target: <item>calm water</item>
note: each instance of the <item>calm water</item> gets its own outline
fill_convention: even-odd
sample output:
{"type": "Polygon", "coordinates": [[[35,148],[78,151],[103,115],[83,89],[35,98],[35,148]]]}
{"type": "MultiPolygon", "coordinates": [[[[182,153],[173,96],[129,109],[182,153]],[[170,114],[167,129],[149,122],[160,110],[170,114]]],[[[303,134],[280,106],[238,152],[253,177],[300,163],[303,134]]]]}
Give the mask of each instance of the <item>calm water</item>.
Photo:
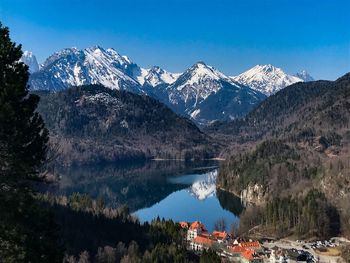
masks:
{"type": "Polygon", "coordinates": [[[207,227],[209,231],[213,230],[215,222],[224,218],[228,231],[233,223],[237,223],[242,208],[239,198],[224,192],[216,192],[215,184],[218,162],[191,163],[158,161],[154,162],[137,163],[121,165],[113,165],[86,167],[56,168],[53,172],[59,175],[61,179],[56,185],[51,186],[50,191],[60,194],[70,194],[74,192],[86,193],[95,198],[103,198],[108,206],[117,207],[124,204],[128,205],[131,210],[142,222],[151,220],[157,217],[179,221],[188,221],[201,220],[207,227]]]}

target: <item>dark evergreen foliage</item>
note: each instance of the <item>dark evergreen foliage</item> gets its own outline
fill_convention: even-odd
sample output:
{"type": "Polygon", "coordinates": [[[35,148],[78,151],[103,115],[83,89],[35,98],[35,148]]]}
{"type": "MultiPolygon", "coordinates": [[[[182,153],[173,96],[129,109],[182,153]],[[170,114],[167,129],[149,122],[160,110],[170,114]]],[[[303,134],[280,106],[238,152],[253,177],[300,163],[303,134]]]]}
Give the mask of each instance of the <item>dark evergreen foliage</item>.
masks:
{"type": "Polygon", "coordinates": [[[216,254],[216,252],[210,249],[207,251],[208,250],[204,250],[200,258],[200,263],[219,263],[221,262],[221,258],[216,254]]]}
{"type": "Polygon", "coordinates": [[[340,230],[340,221],[339,214],[334,206],[329,203],[323,193],[313,189],[307,193],[305,197],[292,197],[290,196],[281,198],[277,197],[268,202],[263,206],[250,213],[243,213],[242,219],[243,221],[240,231],[243,232],[247,231],[252,227],[259,225],[263,228],[269,229],[273,229],[276,236],[281,237],[294,234],[300,238],[315,237],[326,239],[338,235],[340,230]]]}
{"type": "Polygon", "coordinates": [[[52,217],[48,212],[40,208],[32,197],[29,183],[29,179],[38,179],[38,171],[46,160],[48,134],[41,116],[35,111],[40,97],[28,93],[27,81],[28,77],[28,67],[19,61],[22,55],[21,46],[12,42],[9,35],[9,29],[0,25],[0,202],[1,206],[0,213],[0,262],[62,262],[62,251],[57,240],[57,230],[52,217]]]}
{"type": "Polygon", "coordinates": [[[124,91],[113,90],[97,85],[75,87],[58,93],[38,92],[41,97],[41,101],[38,108],[43,117],[51,134],[52,141],[58,143],[58,161],[70,164],[75,163],[81,164],[86,163],[111,162],[153,158],[157,157],[169,159],[200,159],[214,157],[218,148],[209,137],[204,134],[190,121],[183,117],[179,117],[163,104],[147,96],[143,96],[124,91]]]}
{"type": "Polygon", "coordinates": [[[47,146],[48,133],[44,126],[41,116],[36,112],[36,108],[39,101],[39,97],[32,94],[28,94],[27,79],[28,81],[28,67],[19,61],[22,55],[21,45],[17,45],[10,40],[8,28],[4,27],[0,26],[0,164],[1,168],[0,173],[0,178],[1,182],[5,181],[5,185],[22,183],[26,179],[35,176],[39,167],[45,162],[47,146]]]}
{"type": "MultiPolygon", "coordinates": [[[[234,121],[230,123],[216,123],[206,131],[217,138],[226,141],[230,144],[226,152],[227,160],[222,164],[217,182],[220,187],[233,192],[239,195],[243,192],[248,193],[250,201],[263,203],[275,199],[267,209],[272,209],[274,213],[294,211],[296,199],[301,195],[316,188],[324,194],[325,201],[319,197],[313,205],[319,205],[322,211],[318,211],[322,221],[316,224],[294,223],[295,228],[289,226],[294,222],[289,222],[286,228],[284,220],[271,221],[267,220],[269,225],[281,225],[280,228],[270,228],[271,232],[287,235],[291,228],[293,233],[297,233],[296,228],[302,227],[304,232],[313,235],[315,231],[323,237],[339,231],[339,217],[342,233],[348,235],[349,218],[348,205],[350,184],[348,179],[350,175],[350,142],[349,138],[350,116],[350,72],[335,81],[318,81],[294,84],[269,97],[243,119],[234,121]]],[[[302,215],[316,221],[315,215],[310,208],[307,212],[299,210],[298,216],[302,215]]],[[[263,216],[249,208],[245,214],[250,218],[263,216]]],[[[306,203],[298,204],[300,209],[304,209],[306,203]]],[[[244,215],[241,221],[244,224],[244,215]]]]}

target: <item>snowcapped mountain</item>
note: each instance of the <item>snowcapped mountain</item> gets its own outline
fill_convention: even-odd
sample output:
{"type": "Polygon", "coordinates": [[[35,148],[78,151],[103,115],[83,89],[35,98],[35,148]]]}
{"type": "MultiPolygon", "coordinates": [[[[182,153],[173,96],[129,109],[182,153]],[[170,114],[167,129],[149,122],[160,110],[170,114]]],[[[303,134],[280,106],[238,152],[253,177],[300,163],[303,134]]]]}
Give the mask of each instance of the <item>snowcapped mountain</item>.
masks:
{"type": "Polygon", "coordinates": [[[189,102],[195,106],[202,100],[207,98],[212,92],[216,92],[222,88],[221,81],[231,82],[231,80],[222,73],[212,67],[207,65],[203,62],[198,62],[188,69],[171,85],[167,89],[169,92],[169,99],[172,104],[178,104],[183,101],[186,105],[189,102]]]}
{"type": "Polygon", "coordinates": [[[303,80],[305,82],[314,81],[314,78],[305,70],[301,70],[301,71],[295,74],[294,75],[294,76],[299,78],[303,80]]]}
{"type": "Polygon", "coordinates": [[[164,70],[157,66],[154,66],[148,70],[144,69],[142,69],[142,71],[141,75],[137,77],[138,82],[142,85],[148,85],[154,87],[158,85],[165,84],[171,84],[176,81],[176,79],[182,74],[178,73],[171,73],[164,70]]]}
{"type": "Polygon", "coordinates": [[[32,52],[28,51],[24,51],[24,52],[20,60],[22,62],[28,66],[29,68],[29,72],[32,73],[37,72],[39,69],[39,65],[35,56],[32,52]]]}
{"type": "Polygon", "coordinates": [[[241,74],[230,78],[235,81],[248,86],[253,89],[261,92],[268,96],[273,94],[285,87],[297,82],[301,82],[305,80],[298,77],[290,75],[286,73],[281,69],[268,64],[269,65],[258,65],[241,74]]]}
{"type": "Polygon", "coordinates": [[[264,95],[247,87],[237,83],[221,72],[203,62],[198,62],[192,66],[179,76],[176,81],[165,88],[161,87],[157,92],[158,98],[179,114],[191,116],[193,120],[200,124],[207,124],[215,120],[219,120],[232,119],[243,115],[247,112],[257,103],[264,99],[264,95]]]}
{"type": "Polygon", "coordinates": [[[188,191],[199,200],[203,200],[207,198],[216,194],[216,188],[217,170],[213,170],[215,171],[208,172],[203,180],[199,180],[193,183],[188,191]]]}
{"type": "Polygon", "coordinates": [[[221,73],[202,62],[198,62],[192,66],[179,76],[177,80],[166,88],[166,93],[168,101],[175,108],[180,112],[185,112],[189,114],[198,104],[209,96],[213,92],[217,92],[221,87],[219,80],[224,77],[221,73]]]}
{"type": "Polygon", "coordinates": [[[101,84],[112,89],[124,90],[128,90],[140,93],[142,90],[140,84],[131,76],[138,74],[141,70],[137,65],[130,61],[127,57],[119,55],[114,49],[104,49],[98,46],[93,47],[80,50],[76,48],[66,48],[50,56],[44,63],[41,69],[37,72],[31,75],[29,83],[33,90],[61,90],[71,86],[75,86],[91,84],[101,84]]]}
{"type": "Polygon", "coordinates": [[[170,84],[174,82],[180,74],[176,74],[168,72],[156,66],[149,69],[145,69],[132,62],[127,56],[122,56],[112,48],[104,49],[98,46],[87,48],[82,50],[75,48],[67,48],[53,54],[44,62],[42,68],[30,77],[30,85],[32,90],[51,90],[56,91],[64,89],[71,86],[76,86],[92,84],[100,84],[112,89],[123,90],[127,90],[138,93],[147,93],[146,89],[141,86],[154,87],[161,84],[170,84]]]}
{"type": "Polygon", "coordinates": [[[206,125],[216,120],[231,120],[243,116],[268,96],[287,86],[299,81],[308,81],[312,79],[306,71],[302,71],[295,76],[289,75],[280,69],[271,65],[258,65],[247,71],[235,77],[230,77],[203,62],[196,63],[181,74],[169,72],[159,67],[155,66],[148,69],[142,68],[125,56],[120,55],[117,51],[111,48],[105,49],[97,46],[83,49],[67,48],[53,54],[45,61],[40,69],[35,62],[31,63],[36,58],[29,52],[24,54],[23,61],[31,65],[32,73],[29,80],[29,84],[32,90],[47,90],[58,91],[73,86],[78,86],[92,84],[99,84],[112,89],[125,90],[141,94],[146,94],[159,100],[167,105],[178,114],[189,117],[198,124],[206,125]]]}

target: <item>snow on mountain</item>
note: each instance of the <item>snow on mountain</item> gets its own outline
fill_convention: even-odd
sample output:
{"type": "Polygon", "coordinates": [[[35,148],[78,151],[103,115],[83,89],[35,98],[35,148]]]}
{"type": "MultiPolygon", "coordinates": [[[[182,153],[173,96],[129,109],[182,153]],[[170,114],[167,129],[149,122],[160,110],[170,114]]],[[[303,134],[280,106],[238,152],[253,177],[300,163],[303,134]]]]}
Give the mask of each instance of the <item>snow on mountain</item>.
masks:
{"type": "Polygon", "coordinates": [[[147,74],[144,74],[143,78],[139,79],[140,84],[145,85],[143,84],[147,84],[153,87],[154,87],[161,84],[171,84],[176,81],[176,79],[182,74],[176,73],[171,73],[164,70],[157,66],[155,66],[145,72],[147,74]]]}
{"type": "Polygon", "coordinates": [[[176,74],[168,72],[156,66],[149,69],[145,69],[132,62],[127,56],[120,55],[117,51],[112,48],[104,49],[98,46],[87,48],[82,50],[75,48],[67,48],[53,54],[45,61],[40,71],[30,78],[30,87],[35,90],[44,89],[57,91],[71,86],[75,86],[91,84],[100,84],[113,89],[123,89],[139,93],[143,93],[146,91],[141,87],[145,85],[154,87],[160,84],[170,84],[174,82],[180,74],[176,74]]]}
{"type": "Polygon", "coordinates": [[[31,76],[30,81],[30,85],[33,89],[60,90],[72,86],[91,84],[101,84],[107,87],[120,90],[124,89],[136,92],[142,92],[140,85],[132,76],[141,70],[137,65],[131,62],[127,57],[119,55],[114,49],[109,49],[105,50],[97,45],[93,47],[80,50],[76,48],[66,48],[54,54],[47,59],[40,70],[31,76]]]}
{"type": "Polygon", "coordinates": [[[294,76],[299,78],[306,82],[313,81],[314,81],[314,78],[305,70],[301,70],[301,71],[295,74],[294,75],[294,76]]]}
{"type": "Polygon", "coordinates": [[[188,69],[182,74],[178,78],[173,84],[167,87],[169,94],[169,99],[172,104],[179,104],[182,102],[186,104],[192,104],[193,109],[197,105],[203,100],[207,98],[212,92],[216,92],[222,88],[221,81],[233,82],[229,78],[219,71],[212,67],[207,65],[203,62],[198,62],[188,69]]]}
{"type": "Polygon", "coordinates": [[[39,65],[35,56],[32,52],[28,51],[24,51],[24,52],[20,60],[22,62],[28,66],[29,68],[29,72],[32,73],[37,72],[39,69],[39,65]]]}
{"type": "Polygon", "coordinates": [[[259,65],[236,77],[231,78],[214,68],[202,62],[198,62],[181,74],[171,73],[156,66],[149,69],[141,68],[126,56],[122,56],[112,48],[104,49],[98,46],[84,49],[67,48],[55,53],[45,60],[41,68],[30,76],[29,83],[32,90],[47,90],[58,91],[73,86],[93,84],[99,84],[112,89],[125,90],[141,94],[146,94],[166,104],[178,114],[189,117],[198,124],[205,125],[217,120],[231,120],[243,116],[264,99],[269,95],[286,86],[303,79],[288,75],[281,70],[270,65],[259,65]]]}
{"type": "Polygon", "coordinates": [[[216,194],[216,186],[217,170],[213,170],[215,171],[208,172],[203,180],[199,180],[193,183],[188,191],[199,200],[203,200],[207,198],[216,194]]]}
{"type": "Polygon", "coordinates": [[[222,120],[235,118],[243,115],[253,107],[257,103],[265,98],[262,94],[238,83],[232,80],[227,76],[221,72],[203,62],[198,62],[192,66],[179,76],[176,81],[165,88],[158,89],[158,98],[165,103],[177,113],[190,116],[193,120],[200,124],[207,124],[215,120],[222,120]]]}
{"type": "Polygon", "coordinates": [[[297,82],[301,82],[305,80],[298,77],[286,74],[282,69],[273,66],[269,64],[267,65],[258,65],[241,74],[230,78],[235,81],[248,86],[255,90],[259,91],[263,93],[268,96],[273,94],[287,86],[297,82]]]}

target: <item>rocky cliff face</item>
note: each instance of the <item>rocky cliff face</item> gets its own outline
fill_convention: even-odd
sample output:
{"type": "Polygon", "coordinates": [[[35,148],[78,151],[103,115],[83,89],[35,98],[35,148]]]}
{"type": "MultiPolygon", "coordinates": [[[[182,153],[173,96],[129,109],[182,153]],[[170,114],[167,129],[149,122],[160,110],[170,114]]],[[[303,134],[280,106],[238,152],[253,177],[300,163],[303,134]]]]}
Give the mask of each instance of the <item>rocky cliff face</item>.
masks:
{"type": "Polygon", "coordinates": [[[248,185],[247,188],[243,189],[240,193],[240,197],[244,206],[246,206],[250,204],[255,204],[259,205],[264,203],[266,200],[267,196],[265,195],[265,191],[263,186],[258,184],[254,184],[252,185],[248,185]]]}

